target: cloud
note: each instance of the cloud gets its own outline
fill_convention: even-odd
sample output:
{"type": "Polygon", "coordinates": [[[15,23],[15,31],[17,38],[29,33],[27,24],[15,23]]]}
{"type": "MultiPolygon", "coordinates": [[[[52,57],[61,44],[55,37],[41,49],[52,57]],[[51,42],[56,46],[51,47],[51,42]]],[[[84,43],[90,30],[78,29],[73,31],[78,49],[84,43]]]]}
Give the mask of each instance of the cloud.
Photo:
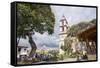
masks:
{"type": "MultiPolygon", "coordinates": [[[[43,48],[41,49],[46,48],[44,49],[51,48],[58,48],[60,46],[58,45],[59,41],[58,43],[59,38],[53,35],[49,35],[46,31],[44,34],[41,34],[37,32],[36,31],[34,35],[32,35],[32,37],[33,39],[36,44],[36,46],[39,48],[43,48]]],[[[27,37],[26,39],[22,38],[21,37],[18,45],[19,46],[26,46],[30,47],[29,38],[27,37]]],[[[17,40],[18,40],[18,39],[17,38],[17,40]]]]}
{"type": "Polygon", "coordinates": [[[93,8],[89,7],[91,8],[87,7],[80,7],[66,6],[56,6],[52,5],[54,6],[51,5],[52,10],[55,15],[56,21],[57,22],[59,23],[59,21],[63,15],[64,14],[69,23],[69,25],[75,24],[81,22],[79,21],[84,21],[84,20],[88,21],[94,18],[96,18],[96,8],[93,8]]]}
{"type": "MultiPolygon", "coordinates": [[[[54,13],[55,17],[55,22],[54,33],[51,35],[50,35],[46,32],[43,34],[39,34],[41,33],[35,32],[35,33],[32,37],[36,44],[38,48],[47,48],[45,49],[50,48],[58,48],[59,46],[59,36],[58,33],[59,35],[59,30],[60,26],[59,28],[60,22],[58,21],[60,21],[63,15],[64,14],[68,22],[68,25],[71,25],[79,23],[81,21],[88,21],[94,18],[96,18],[96,8],[81,7],[77,7],[67,6],[57,6],[51,5],[52,12],[54,13]]],[[[27,39],[23,39],[21,38],[19,45],[30,46],[29,42],[28,41],[28,37],[27,39]]]]}
{"type": "MultiPolygon", "coordinates": [[[[28,41],[28,37],[27,39],[21,38],[20,38],[18,46],[26,46],[30,47],[30,45],[28,41]]],[[[18,41],[18,38],[17,39],[18,41]]]]}
{"type": "Polygon", "coordinates": [[[41,47],[44,46],[53,48],[54,47],[59,47],[58,44],[58,40],[59,38],[53,35],[49,35],[46,31],[44,34],[41,34],[37,32],[34,32],[36,33],[32,36],[37,46],[37,47],[41,47]]]}
{"type": "Polygon", "coordinates": [[[71,25],[79,23],[81,21],[89,21],[95,18],[96,18],[96,8],[93,8],[89,7],[91,8],[87,7],[81,7],[67,6],[61,6],[51,5],[52,12],[54,13],[55,17],[55,23],[54,34],[58,35],[59,33],[60,26],[59,28],[60,22],[59,22],[64,14],[64,16],[65,16],[68,22],[68,25],[71,26],[71,25]]]}

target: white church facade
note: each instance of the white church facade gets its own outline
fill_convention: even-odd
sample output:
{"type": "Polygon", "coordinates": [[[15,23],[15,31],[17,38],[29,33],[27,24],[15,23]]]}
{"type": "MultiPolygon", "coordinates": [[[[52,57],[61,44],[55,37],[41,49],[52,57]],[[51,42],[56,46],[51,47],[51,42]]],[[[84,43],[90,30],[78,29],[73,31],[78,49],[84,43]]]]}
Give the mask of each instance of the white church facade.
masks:
{"type": "MultiPolygon", "coordinates": [[[[60,27],[59,40],[59,54],[60,54],[64,55],[65,53],[65,51],[60,47],[63,46],[65,45],[65,39],[69,37],[67,36],[68,34],[69,27],[67,19],[66,19],[64,15],[60,21],[60,26],[58,27],[60,27]]],[[[71,47],[73,53],[75,53],[78,48],[82,50],[81,48],[85,46],[86,44],[81,45],[83,44],[78,44],[80,43],[77,37],[74,36],[69,38],[72,40],[71,47]]]]}
{"type": "Polygon", "coordinates": [[[64,40],[67,36],[67,32],[69,28],[68,25],[68,23],[64,15],[63,15],[62,19],[60,21],[60,26],[58,27],[60,27],[59,40],[59,54],[64,54],[64,52],[61,48],[61,46],[64,46],[64,40]]]}

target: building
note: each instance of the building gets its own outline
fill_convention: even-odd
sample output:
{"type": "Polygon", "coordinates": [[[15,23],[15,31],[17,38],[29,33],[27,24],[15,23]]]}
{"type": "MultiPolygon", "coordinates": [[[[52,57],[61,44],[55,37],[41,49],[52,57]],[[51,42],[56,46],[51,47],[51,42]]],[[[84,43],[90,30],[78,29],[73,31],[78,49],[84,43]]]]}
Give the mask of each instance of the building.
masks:
{"type": "Polygon", "coordinates": [[[64,52],[61,48],[61,46],[64,46],[64,40],[67,36],[68,24],[68,23],[64,15],[63,15],[62,19],[60,21],[60,31],[59,38],[60,36],[59,43],[59,52],[60,54],[64,54],[64,52]]]}
{"type": "Polygon", "coordinates": [[[88,54],[96,54],[96,48],[97,36],[96,25],[90,27],[88,27],[77,34],[77,36],[79,39],[80,40],[84,41],[86,43],[87,51],[88,54]]]}
{"type": "Polygon", "coordinates": [[[29,54],[29,52],[30,48],[26,46],[17,46],[17,58],[21,58],[21,56],[28,56],[29,54]]]}

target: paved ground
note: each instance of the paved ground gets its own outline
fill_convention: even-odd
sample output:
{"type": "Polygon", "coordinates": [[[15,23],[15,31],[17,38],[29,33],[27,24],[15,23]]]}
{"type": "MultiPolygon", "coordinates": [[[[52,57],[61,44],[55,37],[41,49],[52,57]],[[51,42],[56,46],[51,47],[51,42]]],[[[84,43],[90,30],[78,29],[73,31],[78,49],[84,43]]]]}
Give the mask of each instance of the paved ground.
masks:
{"type": "MultiPolygon", "coordinates": [[[[67,59],[56,61],[45,61],[35,62],[32,64],[36,64],[47,63],[51,63],[64,62],[70,62],[77,61],[77,58],[65,58],[67,59]]],[[[88,55],[88,60],[96,60],[96,55],[88,55]]],[[[83,59],[82,61],[84,61],[83,59]]]]}
{"type": "Polygon", "coordinates": [[[88,55],[88,60],[96,60],[96,55],[88,55]]]}
{"type": "MultiPolygon", "coordinates": [[[[67,59],[56,61],[43,61],[35,63],[32,64],[38,64],[41,63],[39,64],[44,63],[50,63],[63,62],[68,62],[77,61],[77,58],[65,58],[67,59]]],[[[96,60],[96,55],[88,55],[88,60],[96,60]]]]}
{"type": "Polygon", "coordinates": [[[69,62],[76,61],[76,58],[67,58],[67,59],[56,61],[43,61],[34,63],[32,64],[36,64],[47,63],[52,63],[63,62],[69,62]]]}
{"type": "Polygon", "coordinates": [[[57,61],[60,62],[68,62],[77,61],[77,58],[68,58],[63,60],[57,61]]]}

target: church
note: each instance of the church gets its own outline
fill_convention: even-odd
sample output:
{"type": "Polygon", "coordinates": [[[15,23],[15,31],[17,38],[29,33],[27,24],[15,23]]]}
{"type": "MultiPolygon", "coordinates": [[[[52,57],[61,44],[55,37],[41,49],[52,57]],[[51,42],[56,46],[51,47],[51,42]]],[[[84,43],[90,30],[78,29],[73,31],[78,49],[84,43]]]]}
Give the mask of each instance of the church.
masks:
{"type": "Polygon", "coordinates": [[[61,21],[60,19],[60,26],[58,27],[60,27],[59,40],[59,54],[64,54],[64,52],[61,48],[61,46],[64,46],[64,40],[67,36],[67,32],[69,28],[67,20],[63,14],[61,21]]]}

